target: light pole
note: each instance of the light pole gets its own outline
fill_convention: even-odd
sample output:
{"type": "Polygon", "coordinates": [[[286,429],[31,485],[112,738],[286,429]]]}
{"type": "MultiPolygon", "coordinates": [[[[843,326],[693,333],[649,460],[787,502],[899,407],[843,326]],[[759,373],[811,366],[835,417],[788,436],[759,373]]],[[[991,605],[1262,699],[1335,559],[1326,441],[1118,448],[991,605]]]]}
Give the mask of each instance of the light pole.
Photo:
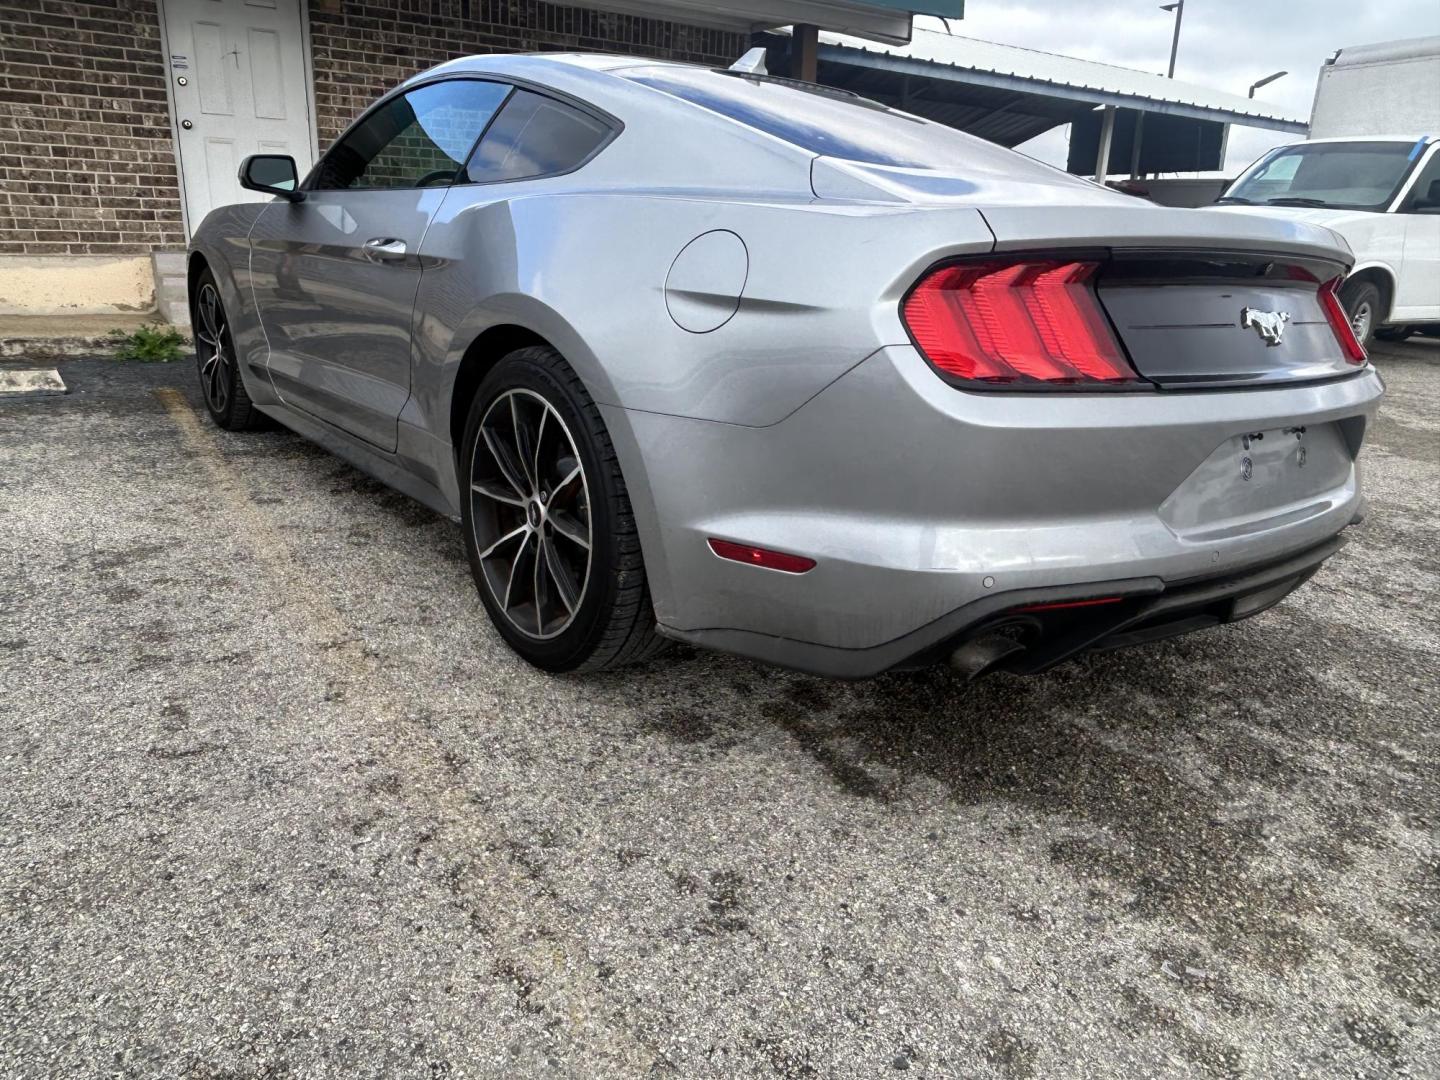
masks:
{"type": "Polygon", "coordinates": [[[1248,97],[1253,99],[1257,89],[1275,81],[1289,73],[1286,71],[1280,71],[1262,78],[1249,86],[1248,97]]]}
{"type": "Polygon", "coordinates": [[[1176,0],[1178,2],[1160,5],[1162,10],[1175,12],[1174,28],[1167,77],[1173,79],[1174,75],[1184,6],[1184,0],[1176,0]]]}

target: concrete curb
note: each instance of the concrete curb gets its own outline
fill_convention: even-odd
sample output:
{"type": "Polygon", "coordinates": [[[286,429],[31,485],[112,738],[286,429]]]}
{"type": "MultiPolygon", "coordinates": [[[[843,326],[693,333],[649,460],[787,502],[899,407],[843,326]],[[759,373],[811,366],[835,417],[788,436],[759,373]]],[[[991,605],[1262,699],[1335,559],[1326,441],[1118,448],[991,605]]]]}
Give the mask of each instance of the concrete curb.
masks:
{"type": "Polygon", "coordinates": [[[7,400],[20,397],[27,397],[61,395],[68,393],[68,389],[56,369],[35,369],[0,369],[0,400],[7,400]]]}

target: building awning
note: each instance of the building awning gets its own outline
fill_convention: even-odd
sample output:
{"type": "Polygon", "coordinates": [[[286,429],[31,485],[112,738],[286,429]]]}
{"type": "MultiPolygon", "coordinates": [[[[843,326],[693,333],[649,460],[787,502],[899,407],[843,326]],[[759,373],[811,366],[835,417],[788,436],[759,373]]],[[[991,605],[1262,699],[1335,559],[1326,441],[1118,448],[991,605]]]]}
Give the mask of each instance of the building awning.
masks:
{"type": "Polygon", "coordinates": [[[751,0],[578,0],[580,6],[655,18],[661,18],[743,32],[803,24],[864,39],[893,43],[905,43],[911,39],[913,15],[919,14],[959,19],[963,16],[964,0],[867,0],[863,2],[844,0],[784,0],[769,3],[751,0]]]}

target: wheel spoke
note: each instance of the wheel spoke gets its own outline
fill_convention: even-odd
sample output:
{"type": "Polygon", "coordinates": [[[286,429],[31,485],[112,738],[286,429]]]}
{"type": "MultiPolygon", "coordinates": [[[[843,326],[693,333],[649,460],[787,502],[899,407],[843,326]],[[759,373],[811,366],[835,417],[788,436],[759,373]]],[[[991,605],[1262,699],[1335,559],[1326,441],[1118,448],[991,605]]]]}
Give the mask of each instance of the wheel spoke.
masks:
{"type": "Polygon", "coordinates": [[[213,349],[218,348],[218,342],[212,337],[207,337],[203,331],[197,330],[196,337],[198,341],[209,346],[213,349]]]}
{"type": "Polygon", "coordinates": [[[540,461],[546,429],[546,423],[550,413],[548,405],[542,412],[535,440],[532,457],[531,474],[535,479],[538,490],[543,476],[540,461]]]}
{"type": "Polygon", "coordinates": [[[518,574],[526,552],[530,543],[530,535],[527,535],[524,542],[520,545],[512,562],[507,579],[504,595],[501,603],[502,609],[508,612],[512,604],[512,597],[518,574]]]}
{"type": "Polygon", "coordinates": [[[568,514],[552,512],[548,518],[556,533],[585,550],[589,550],[591,546],[588,529],[580,525],[571,519],[568,514]]]}
{"type": "Polygon", "coordinates": [[[537,536],[537,550],[535,554],[532,578],[532,591],[537,635],[544,635],[544,617],[543,613],[545,604],[542,600],[542,583],[547,575],[544,568],[545,561],[539,549],[541,542],[537,536]]]}
{"type": "Polygon", "coordinates": [[[500,547],[518,537],[528,534],[529,530],[528,523],[522,525],[497,539],[483,551],[479,553],[478,558],[483,560],[489,557],[500,547]]]}
{"type": "Polygon", "coordinates": [[[554,585],[555,590],[566,610],[567,614],[573,614],[578,603],[578,597],[575,592],[575,588],[552,540],[547,538],[542,538],[541,545],[548,574],[554,585]]]}
{"type": "Polygon", "coordinates": [[[492,500],[519,507],[526,507],[526,501],[515,494],[508,485],[503,486],[493,481],[486,480],[472,482],[472,491],[492,500]]]}
{"type": "Polygon", "coordinates": [[[508,450],[495,435],[492,429],[482,426],[482,436],[487,449],[500,470],[505,480],[522,500],[529,494],[521,471],[517,470],[508,450]]]}
{"type": "Polygon", "coordinates": [[[516,455],[519,462],[530,492],[535,492],[539,489],[537,476],[531,469],[534,454],[530,444],[529,432],[521,423],[517,394],[511,394],[510,399],[510,407],[512,419],[512,431],[516,455]]]}
{"type": "Polygon", "coordinates": [[[218,297],[213,287],[207,286],[201,297],[201,311],[204,322],[212,337],[218,341],[219,337],[218,328],[218,319],[216,309],[218,302],[218,297]]]}
{"type": "Polygon", "coordinates": [[[573,482],[582,475],[583,469],[578,463],[556,486],[554,490],[554,495],[557,496],[573,482]]]}

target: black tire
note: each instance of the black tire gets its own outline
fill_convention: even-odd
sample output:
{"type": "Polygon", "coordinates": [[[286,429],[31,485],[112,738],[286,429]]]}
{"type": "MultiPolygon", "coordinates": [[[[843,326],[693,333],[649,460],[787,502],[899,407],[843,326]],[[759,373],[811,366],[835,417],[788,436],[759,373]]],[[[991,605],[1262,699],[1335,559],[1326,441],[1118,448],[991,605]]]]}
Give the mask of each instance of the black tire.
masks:
{"type": "Polygon", "coordinates": [[[560,355],[549,347],[531,346],[509,353],[485,376],[470,406],[458,465],[462,492],[462,531],[477,590],[497,631],[522,658],[546,672],[589,672],[647,660],[664,650],[667,642],[658,635],[636,525],[618,459],[599,411],[579,378],[560,355]],[[584,575],[578,570],[580,546],[570,534],[577,524],[589,527],[584,575]],[[576,455],[583,472],[567,485],[555,478],[573,474],[576,455]],[[541,416],[537,426],[515,413],[517,408],[541,416]],[[503,576],[507,595],[515,581],[523,582],[514,596],[499,596],[503,576]],[[509,456],[517,447],[533,448],[533,454],[509,456]],[[555,573],[561,551],[572,560],[555,573]],[[504,435],[505,416],[511,417],[509,442],[504,435]],[[531,606],[524,604],[525,584],[530,584],[531,606]],[[568,591],[574,607],[559,602],[568,591]],[[527,473],[522,462],[529,455],[533,464],[527,473]],[[522,536],[497,549],[518,531],[522,536]],[[482,423],[488,436],[482,448],[482,423]]]}
{"type": "Polygon", "coordinates": [[[1394,343],[1403,342],[1416,333],[1417,328],[1413,326],[1388,326],[1376,329],[1374,333],[1375,338],[1382,341],[1394,343]]]}
{"type": "Polygon", "coordinates": [[[245,387],[222,299],[211,270],[207,268],[198,277],[191,295],[191,315],[202,396],[212,420],[223,429],[234,431],[252,430],[265,426],[266,418],[253,404],[245,387]]]}
{"type": "Polygon", "coordinates": [[[1382,317],[1381,293],[1378,287],[1370,281],[1361,280],[1347,283],[1340,289],[1339,299],[1361,345],[1368,348],[1382,317]]]}

